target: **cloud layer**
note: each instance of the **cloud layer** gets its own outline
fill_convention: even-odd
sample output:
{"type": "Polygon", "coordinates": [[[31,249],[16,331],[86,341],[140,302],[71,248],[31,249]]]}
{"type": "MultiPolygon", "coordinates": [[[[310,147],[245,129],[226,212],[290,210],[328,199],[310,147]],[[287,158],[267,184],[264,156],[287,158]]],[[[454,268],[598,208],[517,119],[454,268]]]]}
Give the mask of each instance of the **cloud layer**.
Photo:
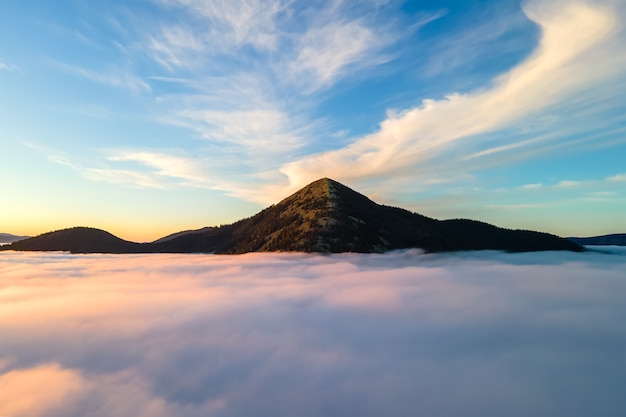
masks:
{"type": "Polygon", "coordinates": [[[620,387],[626,383],[622,362],[626,334],[623,330],[626,252],[613,247],[609,253],[565,253],[503,254],[495,252],[430,255],[409,251],[378,255],[345,255],[253,254],[241,256],[173,255],[134,255],[130,256],[4,253],[0,260],[0,415],[113,417],[122,415],[159,416],[373,416],[388,415],[485,416],[622,415],[626,407],[620,387]]]}

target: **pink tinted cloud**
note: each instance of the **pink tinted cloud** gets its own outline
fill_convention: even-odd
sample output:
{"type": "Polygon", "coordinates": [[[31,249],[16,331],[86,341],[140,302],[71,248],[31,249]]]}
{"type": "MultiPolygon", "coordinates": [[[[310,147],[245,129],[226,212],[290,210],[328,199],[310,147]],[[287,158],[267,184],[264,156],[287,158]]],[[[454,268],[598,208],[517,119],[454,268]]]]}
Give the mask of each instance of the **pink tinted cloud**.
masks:
{"type": "Polygon", "coordinates": [[[82,390],[85,383],[79,374],[71,370],[63,369],[56,364],[45,364],[33,368],[13,370],[0,375],[0,415],[13,416],[27,415],[32,416],[42,416],[52,410],[61,409],[66,401],[71,401],[71,397],[82,390]]]}
{"type": "Polygon", "coordinates": [[[626,338],[623,328],[626,252],[611,249],[615,253],[565,253],[507,254],[488,252],[429,255],[413,251],[374,255],[251,254],[242,256],[187,255],[71,255],[60,253],[2,253],[0,266],[0,415],[113,417],[121,415],[162,416],[255,416],[502,415],[618,415],[625,407],[621,394],[612,388],[626,383],[626,377],[619,366],[626,338]]]}

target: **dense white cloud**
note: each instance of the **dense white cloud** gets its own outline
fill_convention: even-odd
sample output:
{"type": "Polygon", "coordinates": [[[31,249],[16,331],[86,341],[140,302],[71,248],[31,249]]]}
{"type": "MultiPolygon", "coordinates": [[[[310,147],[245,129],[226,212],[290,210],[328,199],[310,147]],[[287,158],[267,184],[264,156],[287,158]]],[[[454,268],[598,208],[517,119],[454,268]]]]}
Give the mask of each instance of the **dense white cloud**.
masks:
{"type": "Polygon", "coordinates": [[[619,248],[605,248],[605,252],[508,254],[485,252],[427,255],[415,250],[377,255],[250,254],[241,256],[184,255],[71,255],[60,253],[3,253],[0,259],[0,387],[0,415],[113,417],[122,415],[199,417],[257,415],[343,416],[416,415],[459,416],[499,415],[514,416],[590,415],[619,416],[626,408],[620,388],[626,381],[621,364],[626,335],[621,326],[626,309],[620,297],[625,289],[626,252],[619,248]]]}

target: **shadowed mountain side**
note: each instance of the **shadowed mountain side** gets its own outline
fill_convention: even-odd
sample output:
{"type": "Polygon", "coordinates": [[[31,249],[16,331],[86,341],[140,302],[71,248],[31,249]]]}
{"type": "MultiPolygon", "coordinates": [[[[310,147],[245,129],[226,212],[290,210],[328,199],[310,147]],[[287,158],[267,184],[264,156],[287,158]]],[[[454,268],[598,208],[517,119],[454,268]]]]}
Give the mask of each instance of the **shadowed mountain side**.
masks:
{"type": "Polygon", "coordinates": [[[2,250],[33,251],[68,251],[74,253],[144,253],[151,252],[150,248],[145,244],[141,244],[127,241],[119,238],[108,232],[99,229],[84,227],[73,228],[50,232],[34,237],[16,242],[8,246],[2,247],[2,250]]]}
{"type": "Polygon", "coordinates": [[[501,228],[484,222],[465,219],[449,220],[439,221],[442,230],[448,235],[453,237],[453,245],[458,245],[457,250],[471,250],[502,249],[511,252],[523,252],[553,250],[557,249],[575,251],[583,250],[579,245],[566,239],[548,233],[525,230],[514,230],[501,228]]]}
{"type": "Polygon", "coordinates": [[[580,246],[559,237],[545,233],[503,229],[484,223],[468,220],[440,221],[398,208],[379,205],[366,197],[335,181],[325,178],[314,182],[275,205],[269,207],[254,216],[229,225],[198,233],[189,233],[154,246],[156,250],[161,252],[194,252],[239,253],[259,251],[346,252],[383,252],[388,250],[417,247],[430,252],[487,249],[514,251],[565,250],[580,251],[580,246]]]}
{"type": "Polygon", "coordinates": [[[323,179],[310,184],[277,204],[269,207],[252,217],[201,233],[189,233],[154,246],[158,251],[171,252],[195,252],[240,253],[260,251],[341,252],[383,252],[387,250],[411,247],[420,247],[430,251],[445,250],[449,245],[447,239],[437,228],[435,220],[401,209],[378,205],[366,197],[330,179],[323,179]]]}
{"type": "Polygon", "coordinates": [[[580,238],[582,237],[573,237],[567,238],[571,241],[576,243],[580,245],[603,245],[626,246],[626,233],[622,233],[620,234],[613,234],[598,236],[580,238]]]}
{"type": "Polygon", "coordinates": [[[228,225],[176,233],[146,244],[128,242],[98,229],[77,228],[49,233],[0,248],[4,250],[63,250],[75,252],[139,253],[148,252],[189,253],[196,252],[233,254],[268,251],[329,252],[383,252],[394,249],[421,248],[429,252],[487,249],[513,251],[565,250],[580,251],[581,247],[575,243],[546,233],[504,229],[484,223],[470,220],[436,220],[399,208],[379,205],[368,198],[337,182],[324,178],[310,184],[299,191],[253,216],[228,225]]]}
{"type": "Polygon", "coordinates": [[[191,234],[202,233],[210,230],[214,228],[212,227],[203,227],[203,228],[192,230],[187,230],[179,232],[173,233],[164,237],[158,239],[152,242],[153,243],[162,243],[181,236],[191,234]]]}

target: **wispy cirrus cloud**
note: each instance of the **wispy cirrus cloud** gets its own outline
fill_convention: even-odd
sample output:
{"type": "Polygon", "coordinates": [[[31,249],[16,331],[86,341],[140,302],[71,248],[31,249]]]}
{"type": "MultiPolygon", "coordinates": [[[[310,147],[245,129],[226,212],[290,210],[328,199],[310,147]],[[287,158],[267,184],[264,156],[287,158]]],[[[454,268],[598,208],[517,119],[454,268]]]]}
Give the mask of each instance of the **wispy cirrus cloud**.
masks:
{"type": "MultiPolygon", "coordinates": [[[[516,3],[514,9],[508,9],[511,3],[499,2],[491,4],[485,4],[471,12],[467,20],[467,26],[454,33],[445,35],[435,43],[427,46],[427,60],[421,72],[422,76],[433,77],[454,71],[462,68],[464,72],[470,72],[482,62],[486,62],[489,56],[496,53],[503,56],[523,51],[527,44],[525,40],[534,36],[527,30],[530,23],[524,14],[518,12],[519,7],[516,3]],[[497,44],[497,48],[492,47],[497,44]]],[[[447,15],[446,11],[442,10],[439,17],[447,15]]],[[[470,85],[472,80],[470,76],[470,85]]]]}
{"type": "Polygon", "coordinates": [[[181,26],[163,27],[162,34],[158,37],[151,37],[149,44],[150,55],[156,61],[168,70],[173,70],[180,67],[185,68],[189,68],[195,65],[198,55],[201,54],[206,46],[203,41],[196,36],[193,31],[186,27],[181,26]]]}
{"type": "MultiPolygon", "coordinates": [[[[385,177],[392,183],[410,171],[412,179],[437,176],[440,169],[450,170],[450,158],[456,161],[460,152],[478,157],[511,151],[527,146],[539,150],[546,143],[562,140],[563,136],[551,131],[542,141],[538,132],[531,132],[535,138],[525,135],[517,136],[517,142],[507,142],[503,137],[495,147],[486,139],[481,141],[481,135],[524,125],[524,121],[532,115],[559,105],[576,93],[579,104],[585,108],[582,98],[589,92],[593,98],[599,91],[607,92],[616,86],[611,82],[626,71],[626,62],[616,51],[625,44],[622,24],[618,17],[625,10],[614,4],[543,2],[528,2],[523,9],[528,17],[541,28],[541,40],[534,52],[520,64],[495,79],[491,86],[466,94],[451,94],[442,100],[424,100],[420,106],[391,114],[381,123],[378,131],[360,138],[341,149],[308,156],[283,165],[280,170],[289,180],[288,190],[294,190],[319,176],[320,171],[336,179],[366,184],[369,178],[377,178],[379,184],[385,177]],[[448,160],[445,165],[440,164],[442,159],[448,160]]],[[[466,168],[470,167],[459,160],[459,166],[466,168]]]]}
{"type": "MultiPolygon", "coordinates": [[[[282,1],[267,2],[249,1],[200,3],[184,1],[161,1],[166,6],[187,16],[186,25],[176,24],[164,25],[145,39],[144,53],[167,71],[167,75],[152,75],[148,78],[157,83],[172,84],[184,90],[156,96],[160,122],[189,130],[204,140],[205,145],[199,144],[198,154],[212,154],[214,165],[225,165],[223,161],[231,161],[239,167],[239,173],[233,173],[233,165],[223,168],[238,180],[222,178],[217,186],[230,185],[229,193],[247,198],[258,191],[241,185],[247,182],[257,183],[265,178],[281,176],[277,170],[280,163],[306,153],[307,147],[314,144],[318,129],[325,121],[309,117],[309,113],[315,106],[315,91],[327,88],[348,75],[385,62],[380,53],[383,47],[395,39],[389,32],[389,24],[381,25],[361,14],[354,18],[338,1],[304,6],[282,1]]],[[[364,5],[365,10],[374,10],[378,5],[364,5]]]]}
{"type": "Polygon", "coordinates": [[[256,0],[220,0],[208,2],[198,2],[191,0],[161,0],[162,3],[172,6],[182,7],[204,20],[204,24],[208,27],[207,32],[211,39],[218,42],[215,46],[216,49],[238,48],[247,45],[263,50],[275,48],[278,34],[276,18],[292,1],[274,0],[270,1],[256,0]]]}
{"type": "Polygon", "coordinates": [[[216,169],[209,162],[196,157],[192,157],[179,150],[162,150],[158,151],[142,149],[118,149],[111,151],[101,151],[102,161],[98,167],[94,167],[70,162],[64,157],[55,156],[51,161],[69,166],[88,179],[122,185],[134,188],[148,188],[163,189],[179,187],[206,188],[212,188],[216,182],[215,173],[216,169]]]}
{"type": "Polygon", "coordinates": [[[321,27],[309,30],[297,41],[299,44],[297,57],[289,64],[294,81],[301,83],[302,77],[309,81],[304,83],[306,91],[314,91],[330,85],[343,76],[348,69],[356,65],[364,67],[376,65],[384,61],[383,57],[376,59],[377,51],[387,43],[384,35],[374,33],[370,28],[358,21],[349,22],[331,22],[321,27]]]}
{"type": "Polygon", "coordinates": [[[113,67],[106,71],[100,71],[88,69],[78,66],[59,62],[55,62],[55,66],[68,73],[79,76],[97,83],[111,86],[117,88],[128,90],[132,92],[151,92],[151,87],[143,78],[130,71],[124,70],[119,68],[113,67]]]}
{"type": "Polygon", "coordinates": [[[154,176],[164,178],[183,180],[188,186],[207,186],[209,182],[209,178],[206,174],[208,170],[201,165],[198,161],[188,157],[182,156],[176,156],[166,153],[160,153],[145,151],[129,150],[125,152],[116,151],[106,159],[110,161],[123,163],[126,162],[132,162],[141,164],[151,169],[154,176]]]}
{"type": "Polygon", "coordinates": [[[176,113],[172,124],[193,130],[204,138],[212,142],[230,144],[238,146],[243,154],[247,154],[265,151],[267,155],[288,153],[301,145],[303,139],[296,127],[290,127],[292,123],[288,114],[280,110],[269,107],[265,108],[232,110],[202,109],[187,109],[176,113]]]}
{"type": "Polygon", "coordinates": [[[15,71],[19,68],[17,66],[8,64],[1,62],[0,63],[0,71],[15,71]]]}
{"type": "MultiPolygon", "coordinates": [[[[203,140],[197,143],[195,155],[211,155],[211,165],[223,167],[228,176],[216,181],[212,174],[199,181],[177,181],[180,186],[203,183],[222,188],[229,183],[229,194],[258,201],[262,192],[249,184],[279,183],[282,176],[277,168],[286,161],[291,161],[316,149],[317,137],[324,134],[325,119],[311,115],[329,89],[340,82],[358,74],[365,77],[375,68],[390,60],[385,48],[404,36],[380,12],[388,4],[379,1],[363,2],[358,7],[342,1],[318,2],[306,4],[289,1],[260,1],[254,0],[203,2],[183,0],[165,0],[155,2],[182,18],[157,24],[145,23],[137,16],[128,13],[125,24],[113,17],[111,25],[119,38],[115,40],[128,63],[127,69],[94,70],[67,64],[57,65],[64,71],[101,84],[154,94],[156,106],[154,114],[159,122],[188,130],[203,140]],[[145,59],[155,65],[151,74],[137,70],[145,67],[145,59]]],[[[116,166],[129,161],[105,159],[97,166],[85,169],[89,178],[117,182],[126,175],[137,187],[160,183],[165,177],[176,178],[176,171],[136,160],[137,165],[116,166]]],[[[436,12],[431,16],[421,15],[412,31],[441,16],[436,12]]],[[[186,157],[190,165],[206,164],[207,159],[202,156],[186,157]]],[[[176,152],[166,157],[161,150],[142,149],[163,158],[177,158],[176,152]]]]}
{"type": "Polygon", "coordinates": [[[53,163],[63,165],[76,171],[86,178],[97,181],[123,185],[134,188],[149,188],[162,189],[182,186],[198,188],[210,188],[214,181],[210,174],[215,173],[207,161],[191,157],[181,150],[171,149],[157,150],[135,149],[126,149],[104,150],[99,151],[101,163],[96,167],[82,161],[74,161],[72,157],[63,152],[47,147],[25,143],[24,145],[46,156],[47,160],[53,163]]]}
{"type": "MultiPolygon", "coordinates": [[[[622,102],[619,91],[626,90],[622,75],[626,72],[626,60],[617,51],[624,50],[623,5],[610,1],[565,3],[557,0],[524,2],[523,14],[509,19],[497,19],[495,33],[480,25],[441,42],[441,54],[470,50],[459,62],[450,61],[451,68],[481,54],[486,44],[508,34],[509,26],[535,25],[539,34],[536,47],[526,58],[498,76],[468,92],[450,92],[445,98],[420,100],[418,105],[391,110],[375,132],[335,139],[316,110],[333,87],[354,77],[373,77],[381,65],[397,57],[391,47],[404,37],[378,12],[388,5],[383,2],[365,2],[356,7],[341,1],[302,4],[288,1],[195,2],[188,0],[164,0],[157,3],[185,18],[157,25],[126,46],[159,69],[148,75],[111,78],[108,74],[81,69],[74,72],[95,81],[154,93],[158,122],[186,129],[202,140],[184,158],[190,166],[208,165],[224,167],[226,175],[205,172],[189,181],[179,178],[179,186],[197,186],[202,183],[225,190],[230,194],[265,204],[274,202],[321,176],[330,176],[368,193],[382,192],[392,197],[417,187],[471,181],[474,174],[484,169],[556,152],[573,141],[593,146],[602,142],[602,136],[616,133],[589,122],[589,114],[619,107],[622,102]],[[328,142],[319,146],[320,138],[328,142]]],[[[139,167],[128,164],[118,174],[136,170],[139,183],[160,182],[165,177],[175,178],[181,172],[166,166],[135,160],[139,167]]],[[[438,11],[419,19],[416,29],[434,20],[447,18],[444,12],[438,11]]],[[[104,155],[105,171],[115,178],[122,161],[107,160],[104,155]]],[[[142,150],[165,159],[179,157],[175,151],[151,150],[143,146],[142,150]]],[[[547,185],[551,179],[534,179],[547,185]]]]}
{"type": "Polygon", "coordinates": [[[77,170],[86,178],[93,180],[123,185],[128,187],[153,188],[166,188],[164,181],[157,176],[150,172],[143,172],[133,169],[99,168],[77,167],[77,170]]]}

